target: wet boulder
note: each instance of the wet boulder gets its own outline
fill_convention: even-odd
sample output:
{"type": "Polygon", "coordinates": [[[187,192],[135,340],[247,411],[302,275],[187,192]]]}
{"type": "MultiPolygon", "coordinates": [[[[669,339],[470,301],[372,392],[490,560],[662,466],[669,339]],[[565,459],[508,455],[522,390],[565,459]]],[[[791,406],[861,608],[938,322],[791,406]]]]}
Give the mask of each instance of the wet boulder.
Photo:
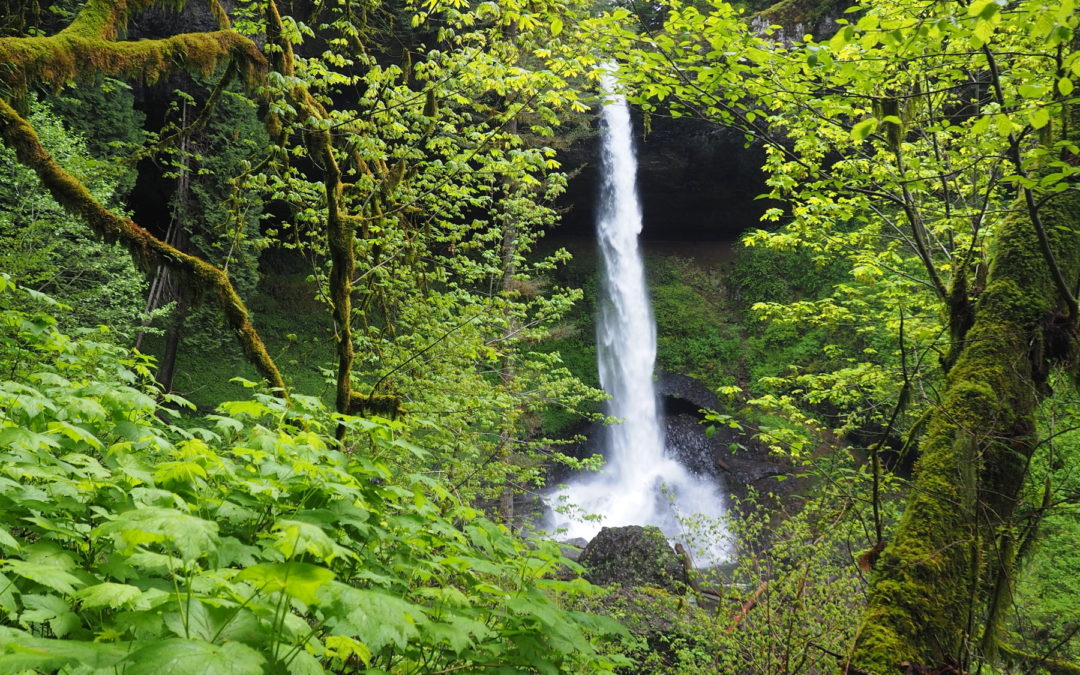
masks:
{"type": "Polygon", "coordinates": [[[683,562],[671,547],[662,532],[657,527],[627,526],[626,527],[604,528],[588,544],[578,562],[586,568],[585,578],[596,585],[608,585],[617,584],[624,587],[643,586],[653,586],[679,593],[683,593],[690,580],[683,562]]]}

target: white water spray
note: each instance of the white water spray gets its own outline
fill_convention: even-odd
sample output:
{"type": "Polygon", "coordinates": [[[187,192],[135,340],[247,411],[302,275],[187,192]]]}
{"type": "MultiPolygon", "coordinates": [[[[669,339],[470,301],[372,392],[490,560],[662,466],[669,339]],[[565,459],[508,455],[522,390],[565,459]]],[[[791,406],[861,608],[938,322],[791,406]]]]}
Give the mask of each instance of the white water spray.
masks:
{"type": "MultiPolygon", "coordinates": [[[[577,477],[564,489],[549,496],[548,503],[554,507],[566,506],[596,517],[585,520],[554,511],[547,526],[565,530],[568,537],[592,538],[602,526],[656,525],[671,538],[684,538],[681,520],[698,515],[716,523],[725,512],[723,497],[713,479],[695,475],[665,452],[664,432],[660,423],[653,374],[656,351],[656,333],[637,239],[642,227],[642,214],[636,191],[636,163],[629,110],[624,97],[615,93],[615,77],[608,73],[602,82],[609,99],[602,112],[602,162],[603,182],[597,230],[603,270],[597,338],[600,384],[610,396],[608,412],[622,422],[606,428],[606,465],[599,473],[577,477]]],[[[706,544],[694,543],[697,554],[713,562],[726,557],[727,542],[718,540],[706,544]]]]}

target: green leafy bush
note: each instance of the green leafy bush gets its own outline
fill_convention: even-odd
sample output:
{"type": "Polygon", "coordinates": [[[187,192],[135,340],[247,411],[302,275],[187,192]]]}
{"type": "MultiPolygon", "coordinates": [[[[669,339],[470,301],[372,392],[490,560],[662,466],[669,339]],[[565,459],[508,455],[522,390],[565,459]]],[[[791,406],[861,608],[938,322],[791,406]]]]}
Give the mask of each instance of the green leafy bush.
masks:
{"type": "MultiPolygon", "coordinates": [[[[623,588],[599,598],[585,599],[581,605],[620,620],[632,635],[621,647],[638,660],[636,672],[687,675],[787,673],[809,675],[838,672],[858,629],[866,588],[865,573],[858,568],[858,557],[874,545],[870,509],[864,497],[870,492],[868,471],[854,467],[849,457],[822,457],[801,479],[815,484],[814,495],[781,503],[772,495],[755,495],[732,503],[733,518],[720,522],[699,518],[683,520],[681,541],[691,549],[721,540],[737,542],[735,558],[724,565],[694,572],[699,586],[710,595],[677,595],[653,587],[623,588]]],[[[885,529],[895,523],[896,508],[884,510],[885,529]]],[[[898,486],[890,480],[884,488],[892,496],[898,486]]]]}
{"type": "Polygon", "coordinates": [[[550,673],[608,671],[626,660],[600,654],[595,643],[622,629],[613,621],[561,608],[554,599],[596,592],[584,580],[559,578],[576,569],[551,542],[520,540],[455,499],[441,483],[425,475],[393,475],[384,459],[425,452],[401,438],[401,423],[386,420],[332,417],[315,398],[295,396],[290,404],[265,394],[230,403],[183,430],[165,421],[174,413],[154,399],[147,358],[104,342],[65,337],[49,315],[7,310],[0,319],[0,477],[0,672],[248,673],[429,672],[452,669],[550,673]],[[354,445],[343,450],[331,439],[336,423],[346,424],[354,445]]]}

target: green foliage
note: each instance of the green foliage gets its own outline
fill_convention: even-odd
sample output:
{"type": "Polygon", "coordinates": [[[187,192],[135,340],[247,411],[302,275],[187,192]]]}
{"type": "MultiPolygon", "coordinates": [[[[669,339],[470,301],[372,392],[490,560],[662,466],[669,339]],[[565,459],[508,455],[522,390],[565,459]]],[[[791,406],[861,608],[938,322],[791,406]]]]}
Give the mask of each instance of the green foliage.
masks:
{"type": "Polygon", "coordinates": [[[866,475],[845,467],[821,470],[836,482],[819,490],[819,495],[802,503],[798,512],[778,515],[749,503],[734,505],[744,513],[735,527],[735,535],[743,545],[738,562],[729,575],[737,604],[729,602],[718,618],[719,644],[727,647],[716,651],[715,672],[773,672],[806,673],[832,672],[838,665],[837,654],[845,654],[858,629],[866,582],[854,558],[873,543],[868,541],[865,505],[856,508],[856,502],[867,489],[866,475]]]}
{"type": "MultiPolygon", "coordinates": [[[[133,335],[141,319],[143,284],[142,277],[122,247],[99,242],[44,191],[34,173],[16,160],[14,150],[0,146],[0,172],[6,177],[0,185],[0,268],[21,284],[50,295],[70,308],[61,317],[67,329],[105,324],[122,336],[133,335]]],[[[46,103],[34,101],[31,119],[49,151],[87,184],[95,197],[104,203],[117,204],[124,196],[121,185],[131,182],[125,168],[108,160],[91,156],[84,138],[66,128],[62,120],[46,103]]],[[[10,294],[3,294],[0,303],[16,302],[16,298],[10,294]]]]}
{"type": "Polygon", "coordinates": [[[63,121],[66,128],[85,143],[86,151],[97,160],[107,161],[109,170],[117,184],[114,190],[118,198],[128,195],[134,186],[137,172],[131,160],[131,152],[145,141],[144,115],[135,108],[135,98],[130,86],[121,81],[103,77],[98,81],[66,89],[46,99],[48,105],[63,121]]]}
{"type": "MultiPolygon", "coordinates": [[[[415,8],[414,27],[439,26],[438,45],[417,46],[406,63],[385,63],[353,49],[346,8],[331,9],[321,18],[319,38],[328,42],[328,50],[297,60],[298,75],[320,101],[360,92],[355,104],[311,113],[291,105],[292,82],[271,74],[267,91],[282,131],[272,159],[249,182],[271,200],[285,201],[291,208],[292,220],[282,231],[312,263],[311,276],[333,315],[351,301],[350,332],[350,344],[337,346],[341,364],[349,360],[349,387],[357,397],[399,396],[412,438],[435,449],[430,457],[401,456],[401,467],[439,470],[465,495],[485,498],[532,489],[543,475],[542,462],[562,458],[539,429],[543,417],[588,410],[600,395],[574,377],[554,351],[535,347],[553,331],[582,293],[551,283],[551,272],[568,258],[561,250],[540,258],[530,255],[539,237],[557,221],[552,201],[566,187],[552,148],[543,145],[565,111],[585,111],[565,73],[548,68],[538,46],[546,40],[564,41],[562,6],[481,5],[474,9],[431,2],[415,8]],[[332,209],[320,195],[327,187],[320,170],[286,158],[310,153],[310,127],[335,130],[329,152],[341,172],[342,194],[332,209]],[[347,294],[340,275],[352,266],[347,294]],[[338,233],[327,231],[334,219],[345,223],[338,233]]],[[[299,54],[310,48],[307,26],[286,26],[287,38],[299,54]]]]}
{"type": "MultiPolygon", "coordinates": [[[[749,25],[721,1],[706,9],[673,2],[663,31],[641,37],[626,11],[595,19],[596,35],[625,64],[618,72],[645,109],[699,116],[737,127],[766,145],[769,196],[784,203],[765,212],[765,227],[744,237],[746,245],[802,254],[815,264],[842,267],[840,277],[819,296],[758,302],[752,310],[788,332],[781,340],[801,339],[802,362],[759,382],[772,390],[754,401],[758,407],[814,429],[805,408],[812,406],[835,432],[857,433],[875,447],[889,434],[924,435],[915,486],[895,537],[882,554],[854,657],[857,668],[876,673],[895,672],[903,662],[966,670],[978,659],[992,660],[1017,548],[1013,502],[1035,445],[1031,414],[1052,361],[1076,355],[1031,347],[1054,341],[1048,326],[1059,312],[1076,324],[1076,147],[1073,81],[1080,71],[1075,33],[1079,20],[1072,2],[938,3],[928,6],[883,0],[852,6],[828,40],[749,25]],[[814,339],[822,340],[821,355],[813,356],[814,339]]],[[[808,445],[769,442],[774,448],[802,452],[808,445]]]]}
{"type": "MultiPolygon", "coordinates": [[[[844,431],[884,424],[887,411],[876,403],[897,398],[903,379],[932,383],[940,374],[933,353],[950,363],[964,327],[964,303],[979,290],[1000,219],[1018,185],[1047,196],[1063,190],[1076,170],[1061,159],[1072,142],[1043,135],[1051,118],[1062,119],[1065,97],[1056,81],[1071,78],[1080,60],[1068,50],[1053,54],[1076,21],[1070,9],[1025,2],[1002,12],[996,3],[979,4],[978,11],[959,5],[937,5],[932,15],[920,15],[902,2],[873,2],[850,10],[835,38],[818,43],[810,35],[788,39],[777,26],[758,33],[725,2],[705,8],[674,2],[661,33],[642,41],[626,11],[595,19],[596,38],[630,65],[619,72],[644,109],[698,115],[737,127],[766,145],[769,195],[784,205],[765,211],[765,228],[747,234],[746,245],[795,254],[811,263],[794,274],[796,284],[812,266],[829,269],[833,284],[809,296],[759,300],[754,311],[772,323],[788,324],[801,335],[823,330],[822,348],[837,353],[795,362],[801,371],[769,375],[774,395],[832,408],[831,428],[844,431]],[[969,86],[992,66],[1004,75],[989,94],[969,86]],[[1019,159],[1007,169],[994,168],[1002,147],[1015,145],[1019,159]],[[908,371],[898,377],[900,349],[907,351],[908,371]],[[1060,58],[1060,73],[1035,64],[1060,58]],[[979,51],[976,63],[949,55],[979,51]],[[904,315],[904,344],[900,344],[899,316],[904,315]],[[1036,170],[1044,170],[1045,179],[1030,178],[1036,170]]],[[[783,272],[763,269],[762,287],[783,272]]],[[[900,418],[898,428],[907,429],[915,418],[900,418]]]]}
{"type": "Polygon", "coordinates": [[[332,418],[317,400],[295,395],[293,407],[267,394],[228,404],[183,430],[162,421],[175,413],[155,402],[147,359],[106,343],[63,336],[48,315],[6,310],[0,350],[7,378],[0,385],[0,433],[3,458],[0,480],[0,544],[6,556],[0,568],[0,670],[76,671],[107,668],[123,672],[224,673],[359,671],[422,672],[459,667],[501,668],[541,672],[609,671],[622,659],[597,654],[595,641],[619,626],[560,608],[553,599],[594,593],[583,581],[560,581],[555,574],[572,565],[551,542],[523,542],[453,498],[443,482],[424,475],[392,473],[384,458],[424,451],[402,439],[401,425],[385,419],[332,418]],[[343,452],[330,437],[337,421],[349,426],[355,444],[343,452]]]}
{"type": "Polygon", "coordinates": [[[1080,460],[1080,440],[1076,432],[1078,409],[1075,391],[1061,372],[1054,379],[1055,392],[1040,408],[1040,427],[1044,440],[1035,454],[1020,510],[1024,545],[1016,572],[1017,580],[1008,618],[1010,634],[1006,639],[1016,648],[1034,654],[1075,663],[1080,662],[1080,650],[1074,637],[1080,629],[1080,607],[1076,600],[1080,595],[1080,553],[1075,545],[1080,533],[1080,477],[1075,468],[1080,460]]]}
{"type": "Polygon", "coordinates": [[[649,261],[650,290],[657,330],[657,363],[660,368],[700,379],[708,386],[714,387],[730,382],[731,375],[739,369],[741,357],[741,337],[738,332],[738,324],[733,319],[734,309],[728,301],[727,292],[719,277],[711,276],[688,260],[676,258],[662,258],[649,261]]]}

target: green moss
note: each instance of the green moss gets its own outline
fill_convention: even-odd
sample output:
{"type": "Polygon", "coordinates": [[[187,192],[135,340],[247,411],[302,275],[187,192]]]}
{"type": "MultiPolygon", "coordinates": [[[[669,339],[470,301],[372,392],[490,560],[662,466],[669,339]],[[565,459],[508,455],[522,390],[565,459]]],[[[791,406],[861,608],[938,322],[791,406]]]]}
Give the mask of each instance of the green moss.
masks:
{"type": "Polygon", "coordinates": [[[207,74],[213,72],[223,61],[230,59],[239,64],[249,84],[253,84],[266,70],[266,61],[258,47],[249,39],[231,30],[182,34],[159,40],[114,41],[132,13],[155,3],[151,0],[132,2],[103,1],[88,3],[70,26],[56,35],[45,37],[0,38],[0,61],[6,65],[0,72],[0,79],[13,91],[23,90],[30,84],[48,85],[57,88],[74,81],[110,75],[146,82],[154,82],[179,69],[207,74]]]}
{"type": "Polygon", "coordinates": [[[82,183],[55,162],[41,144],[32,126],[4,101],[0,100],[0,137],[15,149],[20,161],[35,171],[54,199],[75,215],[83,219],[100,236],[108,242],[119,242],[127,248],[137,263],[146,270],[162,263],[172,270],[197,294],[213,296],[234,332],[244,353],[270,385],[285,394],[285,382],[250,320],[249,312],[222,270],[196,257],[184,253],[158,239],[129,219],[114,214],[97,201],[82,183]]]}

